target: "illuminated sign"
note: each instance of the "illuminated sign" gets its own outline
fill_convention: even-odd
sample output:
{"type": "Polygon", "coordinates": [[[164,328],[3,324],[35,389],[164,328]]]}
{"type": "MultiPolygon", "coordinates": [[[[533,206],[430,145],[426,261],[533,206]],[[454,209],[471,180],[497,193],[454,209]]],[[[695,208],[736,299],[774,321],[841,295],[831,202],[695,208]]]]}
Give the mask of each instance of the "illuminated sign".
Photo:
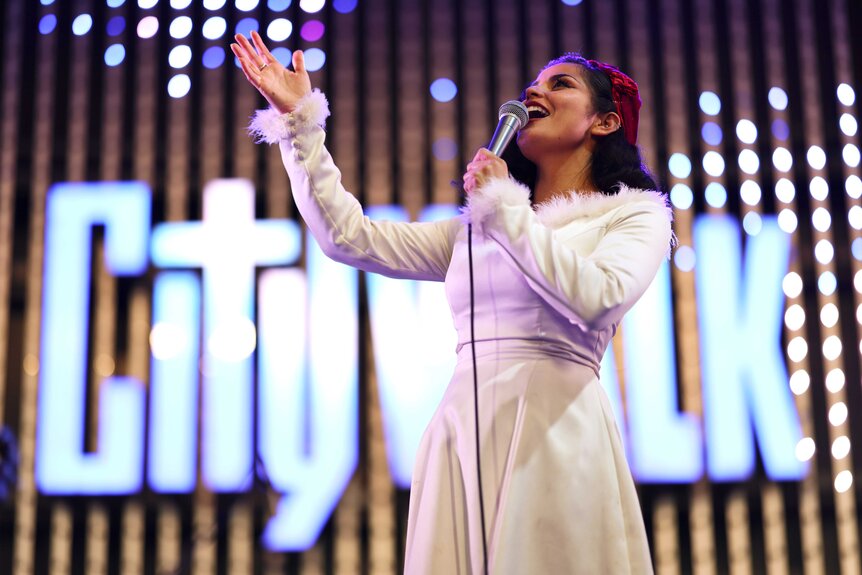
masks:
{"type": "MultiPolygon", "coordinates": [[[[263,533],[265,546],[274,550],[302,550],[313,544],[356,468],[358,457],[358,272],[326,258],[311,238],[306,239],[306,267],[298,268],[303,237],[293,220],[255,220],[253,187],[246,180],[215,180],[205,187],[202,221],[161,223],[150,229],[151,190],[139,183],[57,184],[48,194],[40,384],[35,478],[42,493],[70,495],[132,494],[141,490],[144,480],[157,493],[190,493],[199,477],[214,492],[239,492],[250,488],[254,464],[255,424],[259,456],[282,499],[263,533]],[[140,380],[115,375],[99,384],[98,451],[88,454],[83,450],[92,234],[93,226],[104,226],[104,261],[111,275],[137,276],[154,267],[149,394],[140,380]]],[[[642,299],[624,319],[625,413],[611,349],[602,363],[602,381],[618,420],[635,477],[641,482],[693,482],[706,474],[716,481],[747,479],[754,469],[756,434],[767,474],[774,479],[801,479],[808,469],[794,455],[801,433],[780,345],[784,299],[780,284],[787,269],[789,238],[767,217],[759,234],[749,238],[743,255],[737,221],[725,217],[701,216],[695,221],[697,298],[703,372],[704,421],[678,410],[670,269],[666,262],[642,299]]],[[[368,309],[390,470],[397,485],[408,487],[418,442],[454,368],[455,335],[442,284],[391,279],[368,275],[368,309]]],[[[368,210],[373,219],[407,220],[404,209],[387,205],[368,210]]],[[[429,206],[420,216],[427,221],[453,216],[455,206],[429,206]]]]}

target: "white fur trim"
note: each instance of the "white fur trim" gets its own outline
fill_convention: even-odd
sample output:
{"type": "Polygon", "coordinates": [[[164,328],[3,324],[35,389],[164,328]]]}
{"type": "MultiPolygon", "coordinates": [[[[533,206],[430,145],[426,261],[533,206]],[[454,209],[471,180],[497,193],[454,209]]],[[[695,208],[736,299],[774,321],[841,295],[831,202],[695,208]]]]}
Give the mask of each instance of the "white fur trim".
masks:
{"type": "Polygon", "coordinates": [[[511,178],[494,178],[472,194],[468,196],[467,203],[462,209],[462,218],[465,223],[471,223],[478,227],[502,205],[515,206],[519,205],[530,206],[530,190],[521,183],[511,178]]]}
{"type": "Polygon", "coordinates": [[[328,102],[324,94],[319,89],[315,89],[299,100],[292,113],[281,114],[273,108],[257,110],[251,120],[248,131],[255,139],[257,143],[264,142],[270,144],[274,144],[308,130],[314,126],[324,127],[326,118],[330,115],[328,102]]]}

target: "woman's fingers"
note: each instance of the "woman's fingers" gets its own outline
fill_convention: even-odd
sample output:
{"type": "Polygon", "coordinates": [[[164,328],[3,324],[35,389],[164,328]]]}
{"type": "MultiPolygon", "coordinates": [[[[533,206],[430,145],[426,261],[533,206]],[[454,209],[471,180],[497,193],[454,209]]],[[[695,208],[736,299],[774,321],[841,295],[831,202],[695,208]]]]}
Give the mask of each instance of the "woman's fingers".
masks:
{"type": "Polygon", "coordinates": [[[296,50],[292,56],[292,61],[295,72],[300,74],[306,72],[304,60],[304,54],[302,50],[296,50]]]}
{"type": "Polygon", "coordinates": [[[252,65],[259,69],[265,63],[264,59],[260,56],[244,35],[236,34],[235,38],[249,62],[252,65]]]}
{"type": "Polygon", "coordinates": [[[264,62],[269,63],[276,61],[276,60],[265,45],[263,40],[257,32],[253,30],[251,34],[252,41],[255,47],[262,58],[264,62]]]}

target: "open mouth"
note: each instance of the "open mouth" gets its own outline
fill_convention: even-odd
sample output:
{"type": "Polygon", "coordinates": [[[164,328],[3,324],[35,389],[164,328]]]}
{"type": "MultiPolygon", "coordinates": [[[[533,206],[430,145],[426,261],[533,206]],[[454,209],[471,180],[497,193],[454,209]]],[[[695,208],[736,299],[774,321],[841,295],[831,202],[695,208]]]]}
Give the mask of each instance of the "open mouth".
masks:
{"type": "Polygon", "coordinates": [[[548,111],[541,107],[535,105],[531,105],[527,107],[528,113],[530,119],[537,119],[546,117],[550,115],[548,111]]]}

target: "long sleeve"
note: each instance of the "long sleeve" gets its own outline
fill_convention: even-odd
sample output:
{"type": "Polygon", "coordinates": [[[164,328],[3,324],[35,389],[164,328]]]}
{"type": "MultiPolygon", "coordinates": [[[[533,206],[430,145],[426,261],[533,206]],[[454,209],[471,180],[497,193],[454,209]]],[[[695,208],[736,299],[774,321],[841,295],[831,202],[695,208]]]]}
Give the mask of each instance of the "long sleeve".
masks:
{"type": "Polygon", "coordinates": [[[659,193],[626,191],[627,197],[607,213],[607,228],[595,248],[588,254],[579,254],[575,246],[560,239],[560,235],[541,222],[529,203],[529,191],[513,180],[498,179],[491,182],[472,196],[468,208],[468,216],[479,230],[496,243],[509,260],[519,269],[532,289],[553,308],[572,322],[588,329],[601,329],[619,322],[625,313],[647,289],[667,252],[672,236],[668,209],[659,193]]]}
{"type": "Polygon", "coordinates": [[[363,214],[361,204],[342,186],[341,175],[324,144],[325,132],[322,125],[329,113],[325,96],[316,90],[300,101],[293,113],[281,115],[272,110],[258,112],[250,129],[264,141],[279,144],[283,161],[289,177],[295,202],[307,226],[325,254],[335,260],[363,270],[400,278],[443,281],[451,258],[455,235],[462,224],[456,219],[431,223],[380,222],[371,220],[363,214]]]}

